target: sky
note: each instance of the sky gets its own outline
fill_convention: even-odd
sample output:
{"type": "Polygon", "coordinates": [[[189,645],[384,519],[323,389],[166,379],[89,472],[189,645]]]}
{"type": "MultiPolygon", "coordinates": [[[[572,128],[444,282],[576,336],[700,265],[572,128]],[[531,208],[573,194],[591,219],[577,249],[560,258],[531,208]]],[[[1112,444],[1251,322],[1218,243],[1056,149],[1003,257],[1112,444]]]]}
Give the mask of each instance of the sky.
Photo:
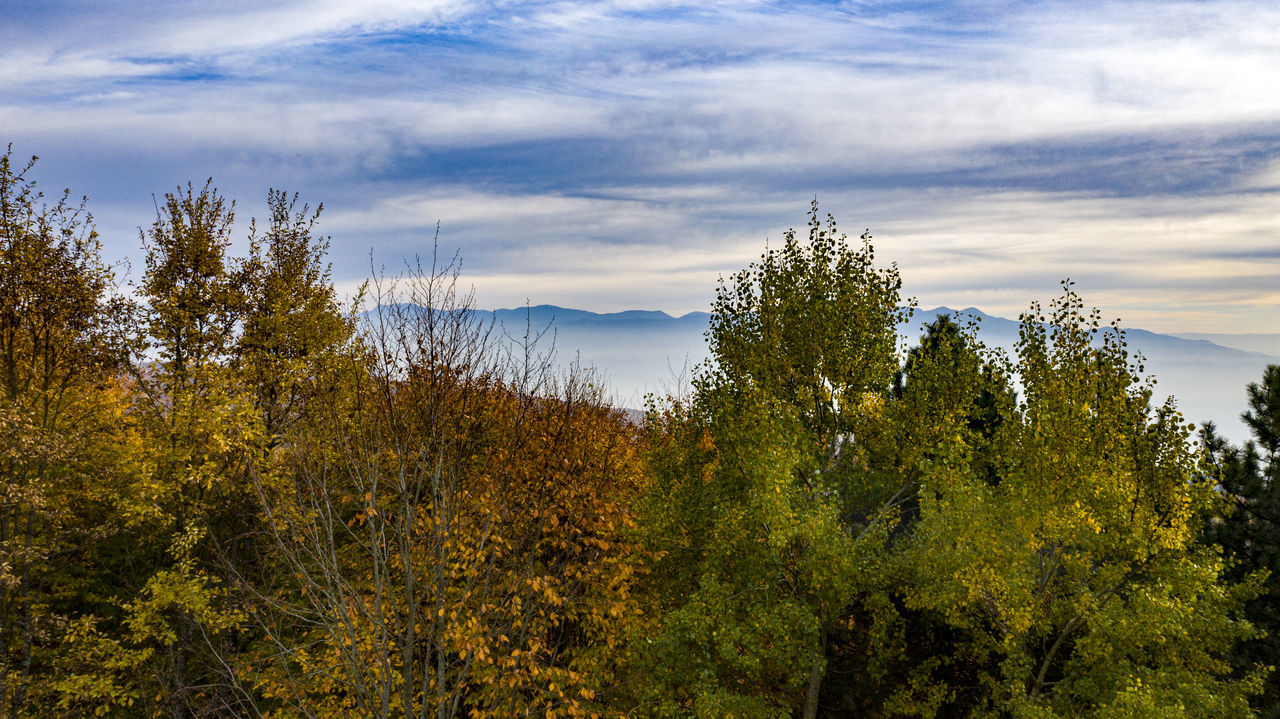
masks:
{"type": "Polygon", "coordinates": [[[15,156],[41,156],[34,175],[44,189],[87,195],[108,257],[135,281],[142,265],[138,228],[154,219],[155,197],[207,178],[237,203],[239,248],[252,215],[263,216],[268,188],[284,189],[325,207],[318,229],[330,237],[335,280],[347,292],[379,266],[394,271],[410,256],[431,253],[437,224],[442,251],[458,252],[482,307],[552,304],[601,311],[660,309],[674,314],[709,309],[717,279],[742,267],[791,227],[803,228],[813,199],[853,238],[870,228],[880,262],[899,265],[906,292],[926,307],[945,304],[1014,317],[1033,300],[1049,300],[1068,276],[1087,301],[1128,325],[1166,332],[1280,332],[1280,4],[1265,2],[661,2],[657,1],[531,2],[276,0],[272,2],[0,1],[0,144],[11,143],[15,156]]]}

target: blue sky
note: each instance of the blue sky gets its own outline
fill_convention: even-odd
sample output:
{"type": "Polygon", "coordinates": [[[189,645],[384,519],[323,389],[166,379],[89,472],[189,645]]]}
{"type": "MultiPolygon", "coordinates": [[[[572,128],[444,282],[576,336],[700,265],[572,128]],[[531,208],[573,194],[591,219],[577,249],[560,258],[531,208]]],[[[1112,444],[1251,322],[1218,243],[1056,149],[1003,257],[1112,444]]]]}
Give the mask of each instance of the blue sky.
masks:
{"type": "Polygon", "coordinates": [[[1087,300],[1129,324],[1163,331],[1280,332],[1280,20],[1275,2],[886,2],[882,3],[468,2],[18,2],[0,0],[0,137],[19,155],[39,154],[42,185],[88,195],[110,258],[131,258],[139,269],[138,229],[153,217],[152,196],[207,177],[238,202],[241,238],[271,187],[295,191],[326,208],[319,227],[332,237],[336,280],[348,289],[369,273],[370,259],[393,267],[406,255],[427,251],[438,220],[442,246],[458,248],[483,306],[549,303],[605,311],[642,307],[678,313],[708,307],[717,277],[747,263],[789,226],[802,226],[813,197],[853,236],[870,227],[881,259],[899,263],[907,290],[925,305],[975,306],[1006,316],[1056,293],[1059,279],[1074,278],[1087,300]]]}

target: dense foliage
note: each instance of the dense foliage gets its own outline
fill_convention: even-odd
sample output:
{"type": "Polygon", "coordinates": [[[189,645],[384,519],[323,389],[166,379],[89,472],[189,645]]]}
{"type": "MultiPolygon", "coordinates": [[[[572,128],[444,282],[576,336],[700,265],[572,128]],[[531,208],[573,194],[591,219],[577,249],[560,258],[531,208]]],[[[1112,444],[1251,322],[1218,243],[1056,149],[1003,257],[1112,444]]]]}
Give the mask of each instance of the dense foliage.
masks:
{"type": "Polygon", "coordinates": [[[1247,387],[1248,410],[1241,416],[1255,437],[1242,447],[1232,447],[1219,437],[1211,423],[1204,426],[1202,434],[1212,474],[1228,503],[1209,518],[1205,533],[1209,541],[1220,546],[1228,563],[1225,576],[1230,583],[1256,583],[1261,591],[1246,603],[1245,615],[1261,633],[1232,648],[1231,660],[1238,674],[1247,673],[1259,665],[1273,668],[1262,693],[1254,701],[1261,716],[1273,719],[1280,716],[1280,678],[1273,669],[1280,660],[1280,365],[1270,365],[1259,383],[1252,383],[1247,387]]]}
{"type": "Polygon", "coordinates": [[[1121,329],[1103,327],[1070,285],[1045,309],[1032,304],[1012,357],[986,347],[964,317],[927,318],[918,345],[905,347],[898,328],[914,314],[895,266],[877,266],[869,234],[852,243],[813,205],[809,225],[718,286],[708,339],[713,358],[696,373],[689,396],[653,399],[643,426],[608,404],[590,374],[556,371],[532,326],[522,335],[480,320],[452,264],[429,259],[397,276],[377,276],[344,308],[330,278],[315,211],[284,192],[268,192],[266,220],[252,223],[246,256],[231,257],[234,206],[208,183],[167,194],[142,237],[146,268],[130,294],[118,287],[82,205],[42,199],[26,166],[0,155],[0,710],[8,717],[806,717],[1249,717],[1273,708],[1279,531],[1280,367],[1250,387],[1246,419],[1258,441],[1233,449],[1207,428],[1198,443],[1172,404],[1158,406],[1121,329]]]}

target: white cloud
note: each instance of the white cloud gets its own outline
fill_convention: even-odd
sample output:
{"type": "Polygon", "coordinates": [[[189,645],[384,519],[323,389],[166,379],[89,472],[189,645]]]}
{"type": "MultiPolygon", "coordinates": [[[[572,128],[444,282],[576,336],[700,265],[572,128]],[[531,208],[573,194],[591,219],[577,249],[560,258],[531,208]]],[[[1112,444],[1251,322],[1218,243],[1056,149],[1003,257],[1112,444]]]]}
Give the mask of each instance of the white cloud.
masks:
{"type": "MultiPolygon", "coordinates": [[[[852,237],[870,223],[881,262],[900,265],[906,294],[918,297],[924,307],[973,305],[1014,318],[1032,300],[1056,296],[1060,279],[1074,278],[1087,301],[1130,324],[1166,331],[1224,331],[1224,324],[1238,323],[1237,332],[1259,318],[1258,308],[1280,309],[1280,293],[1269,279],[1280,269],[1280,259],[1261,260],[1229,253],[1274,252],[1280,225],[1280,198],[1265,195],[1154,202],[1144,198],[1065,197],[1044,193],[956,194],[922,200],[911,192],[880,196],[838,195],[825,197],[823,210],[834,212],[852,237]],[[893,205],[912,206],[913,219],[881,222],[849,214],[858,204],[877,207],[876,215],[895,214],[893,205]]],[[[804,228],[804,198],[762,197],[756,214],[744,212],[731,188],[707,185],[690,191],[695,201],[683,203],[652,188],[618,189],[617,194],[652,198],[644,201],[553,196],[497,195],[439,189],[383,200],[358,211],[327,218],[326,230],[338,237],[369,231],[402,237],[420,237],[442,217],[442,247],[461,246],[468,281],[474,282],[484,306],[515,306],[525,300],[613,311],[633,307],[659,308],[675,314],[708,307],[716,277],[735,271],[757,257],[768,237],[776,244],[786,226],[804,228]],[[742,218],[732,223],[706,219],[712,213],[742,218]]]]}
{"type": "Polygon", "coordinates": [[[965,13],[869,4],[839,8],[733,3],[688,5],[644,0],[599,3],[321,2],[152,5],[30,23],[31,32],[0,29],[0,125],[13,139],[46,155],[75,145],[99,168],[145,161],[157,166],[141,196],[191,176],[231,175],[243,185],[302,178],[332,204],[325,231],[392,254],[428,235],[436,220],[475,257],[476,282],[495,304],[516,304],[524,298],[605,309],[652,305],[676,311],[705,307],[715,276],[754,258],[763,240],[802,222],[806,201],[815,194],[845,222],[871,226],[884,243],[881,256],[900,261],[911,292],[934,304],[974,304],[1010,315],[1068,275],[1092,284],[1088,300],[1188,331],[1274,322],[1275,294],[1262,280],[1275,266],[1280,167],[1265,138],[1280,135],[1280,93],[1269,91],[1280,60],[1280,10],[1266,2],[971,5],[965,13]],[[453,34],[427,43],[381,44],[400,33],[443,30],[453,34]],[[512,169],[493,147],[533,147],[524,169],[512,169]],[[557,143],[599,143],[599,154],[563,157],[557,143]]]}
{"type": "Polygon", "coordinates": [[[8,33],[9,51],[0,55],[0,83],[0,88],[42,85],[52,82],[108,80],[152,74],[194,58],[209,63],[245,61],[245,56],[262,56],[351,35],[389,32],[406,28],[429,27],[463,17],[474,5],[466,0],[368,0],[358,3],[335,0],[294,0],[269,3],[253,2],[151,5],[133,8],[127,2],[114,5],[114,11],[93,3],[80,15],[55,16],[56,22],[42,25],[43,33],[8,33]]]}

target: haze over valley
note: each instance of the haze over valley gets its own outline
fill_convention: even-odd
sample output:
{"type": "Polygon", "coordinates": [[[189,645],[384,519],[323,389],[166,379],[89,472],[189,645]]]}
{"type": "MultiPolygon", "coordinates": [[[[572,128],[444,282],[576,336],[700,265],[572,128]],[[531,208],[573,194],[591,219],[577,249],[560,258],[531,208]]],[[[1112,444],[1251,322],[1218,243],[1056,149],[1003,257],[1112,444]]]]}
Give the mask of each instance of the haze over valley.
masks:
{"type": "MultiPolygon", "coordinates": [[[[597,313],[548,305],[536,305],[525,308],[500,309],[492,314],[513,338],[523,337],[527,325],[535,331],[547,330],[541,346],[554,345],[559,365],[564,368],[574,361],[599,373],[617,406],[643,408],[646,394],[683,393],[694,366],[707,359],[705,332],[710,314],[694,311],[675,318],[665,312],[636,310],[613,313],[597,313]]],[[[1267,365],[1280,363],[1280,335],[1173,335],[1126,327],[1130,350],[1144,355],[1145,372],[1156,379],[1154,402],[1158,404],[1172,393],[1186,419],[1197,424],[1212,420],[1224,436],[1239,444],[1251,436],[1239,416],[1245,409],[1246,385],[1258,381],[1267,365]]],[[[959,315],[980,317],[979,339],[1012,354],[1018,338],[1018,321],[969,308],[958,311],[959,315]]],[[[955,315],[957,310],[945,307],[919,309],[909,323],[898,326],[902,341],[910,346],[919,342],[921,326],[940,314],[955,315]]]]}

